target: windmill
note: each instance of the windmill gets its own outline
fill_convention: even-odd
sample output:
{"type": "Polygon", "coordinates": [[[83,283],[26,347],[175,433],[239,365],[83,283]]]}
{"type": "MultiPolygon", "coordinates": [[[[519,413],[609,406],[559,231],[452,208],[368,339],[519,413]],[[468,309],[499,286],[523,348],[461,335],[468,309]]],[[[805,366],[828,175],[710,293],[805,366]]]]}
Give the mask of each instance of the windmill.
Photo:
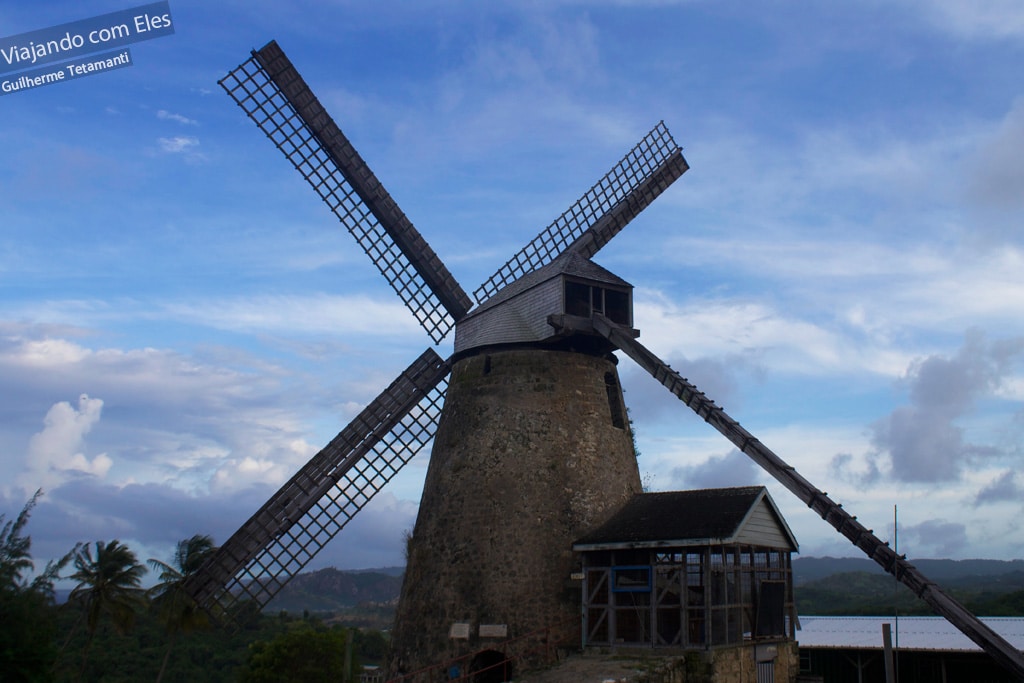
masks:
{"type": "Polygon", "coordinates": [[[485,624],[512,638],[572,615],[574,600],[565,584],[572,566],[571,541],[602,522],[641,487],[612,350],[618,350],[638,364],[841,533],[1010,670],[1024,678],[1024,657],[737,423],[693,385],[638,342],[632,323],[631,285],[589,260],[689,167],[665,126],[660,122],[612,170],[474,292],[476,306],[369,169],[275,42],[270,42],[224,78],[220,84],[286,156],[357,241],[436,344],[455,330],[455,351],[447,360],[428,348],[230,537],[185,587],[200,605],[219,616],[245,605],[265,606],[426,443],[434,442],[418,519],[408,548],[409,559],[393,644],[407,668],[435,662],[460,649],[461,627],[485,624]]]}

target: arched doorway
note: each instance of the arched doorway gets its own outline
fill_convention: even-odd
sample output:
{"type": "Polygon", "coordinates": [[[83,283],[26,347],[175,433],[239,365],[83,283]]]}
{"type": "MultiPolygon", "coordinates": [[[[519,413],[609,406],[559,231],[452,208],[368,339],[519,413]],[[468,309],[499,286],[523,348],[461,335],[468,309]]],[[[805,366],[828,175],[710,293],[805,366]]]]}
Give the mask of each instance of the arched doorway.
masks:
{"type": "Polygon", "coordinates": [[[477,654],[471,662],[469,672],[474,683],[504,683],[513,677],[512,663],[503,653],[493,650],[486,650],[477,654]]]}

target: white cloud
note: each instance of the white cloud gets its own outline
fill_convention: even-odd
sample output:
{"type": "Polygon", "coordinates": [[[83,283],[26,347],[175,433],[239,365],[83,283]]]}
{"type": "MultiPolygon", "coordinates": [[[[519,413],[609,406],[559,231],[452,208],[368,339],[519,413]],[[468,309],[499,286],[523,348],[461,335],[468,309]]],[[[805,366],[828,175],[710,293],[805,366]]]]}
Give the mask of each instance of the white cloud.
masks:
{"type": "Polygon", "coordinates": [[[157,113],[157,118],[164,120],[169,120],[186,125],[197,125],[197,121],[194,120],[179,114],[169,112],[161,109],[157,113]]]}
{"type": "Polygon", "coordinates": [[[291,333],[328,333],[339,335],[350,333],[384,335],[409,335],[411,341],[425,339],[422,329],[402,303],[394,298],[384,301],[361,295],[343,296],[312,293],[294,296],[283,295],[242,297],[230,299],[208,299],[197,302],[168,303],[164,307],[165,314],[177,319],[203,324],[214,328],[244,331],[287,331],[291,333]]]}
{"type": "Polygon", "coordinates": [[[75,476],[88,475],[104,478],[113,463],[112,459],[104,453],[88,458],[82,451],[85,436],[99,421],[104,401],[83,394],[79,398],[77,408],[65,401],[53,405],[48,411],[44,419],[44,428],[30,439],[28,453],[24,469],[17,479],[26,491],[40,488],[49,489],[75,476]]]}
{"type": "Polygon", "coordinates": [[[1019,482],[1017,473],[1013,470],[1007,470],[994,479],[980,490],[974,498],[974,507],[1007,501],[1015,503],[1021,500],[1024,489],[1019,482]]]}
{"type": "Polygon", "coordinates": [[[27,366],[43,367],[47,366],[69,364],[83,361],[91,354],[89,350],[66,339],[53,338],[37,339],[25,339],[18,353],[18,362],[27,366]]]}
{"type": "Polygon", "coordinates": [[[1021,190],[1024,185],[1024,160],[1019,152],[1024,146],[1024,96],[1017,99],[1005,117],[991,133],[981,140],[974,158],[971,163],[968,190],[972,199],[981,204],[996,209],[1024,209],[1024,194],[1021,190]]]}
{"type": "Polygon", "coordinates": [[[318,448],[298,438],[287,441],[276,441],[268,443],[251,442],[246,445],[254,448],[254,452],[241,453],[236,451],[225,455],[217,460],[217,468],[210,483],[210,488],[217,496],[228,492],[242,490],[255,484],[269,484],[276,487],[281,485],[293,475],[317,452],[318,448]]]}
{"type": "Polygon", "coordinates": [[[954,556],[963,548],[969,545],[966,525],[941,519],[929,519],[916,524],[905,526],[901,523],[899,527],[900,536],[899,541],[903,549],[912,547],[916,556],[941,558],[954,556]]]}
{"type": "Polygon", "coordinates": [[[191,153],[200,143],[197,137],[189,136],[176,136],[171,138],[159,137],[157,141],[161,150],[168,153],[191,153]]]}
{"type": "Polygon", "coordinates": [[[671,357],[691,358],[736,356],[755,366],[767,366],[777,371],[804,374],[819,374],[826,372],[884,371],[892,361],[883,354],[873,354],[852,344],[850,340],[820,325],[789,316],[766,303],[745,299],[706,299],[694,297],[684,303],[673,302],[660,293],[637,289],[635,303],[635,323],[641,331],[643,343],[665,360],[671,357]]]}
{"type": "Polygon", "coordinates": [[[909,403],[899,407],[873,425],[873,443],[881,452],[889,455],[891,462],[891,475],[899,481],[938,482],[957,480],[963,467],[973,462],[997,458],[1004,455],[998,447],[987,444],[972,444],[966,439],[964,428],[958,423],[971,414],[980,400],[994,397],[1004,377],[1012,375],[1017,360],[1024,354],[1024,339],[1013,339],[991,342],[975,330],[968,335],[962,348],[951,358],[934,355],[915,363],[908,371],[909,403]]]}
{"type": "Polygon", "coordinates": [[[1014,39],[1024,38],[1024,6],[1017,0],[973,0],[966,2],[959,0],[907,0],[906,4],[913,8],[922,12],[936,27],[959,37],[975,40],[1014,39]]]}
{"type": "Polygon", "coordinates": [[[693,489],[756,485],[766,476],[749,457],[735,449],[722,456],[713,456],[698,464],[680,466],[672,471],[672,483],[676,488],[693,489]]]}
{"type": "MultiPolygon", "coordinates": [[[[315,379],[282,372],[268,361],[259,361],[259,373],[243,369],[250,360],[238,351],[215,360],[153,349],[88,348],[67,339],[31,339],[37,331],[29,327],[18,337],[8,337],[0,347],[0,370],[12,397],[0,402],[4,414],[31,417],[30,410],[47,411],[45,430],[33,437],[24,464],[20,458],[2,463],[6,478],[32,490],[39,485],[51,486],[77,474],[114,477],[119,485],[129,481],[158,481],[190,491],[243,487],[256,482],[280,483],[317,448],[306,442],[311,423],[332,412],[330,400],[318,405],[324,392],[315,379]],[[66,394],[78,387],[104,397],[104,401],[82,397],[77,409],[65,402],[52,404],[51,394],[66,394]],[[113,411],[104,420],[104,429],[90,437],[100,456],[86,456],[82,440],[98,422],[103,407],[113,411]]],[[[0,442],[11,449],[23,449],[16,436],[19,427],[13,418],[0,432],[0,442]]],[[[350,398],[363,395],[353,391],[350,398]]]]}

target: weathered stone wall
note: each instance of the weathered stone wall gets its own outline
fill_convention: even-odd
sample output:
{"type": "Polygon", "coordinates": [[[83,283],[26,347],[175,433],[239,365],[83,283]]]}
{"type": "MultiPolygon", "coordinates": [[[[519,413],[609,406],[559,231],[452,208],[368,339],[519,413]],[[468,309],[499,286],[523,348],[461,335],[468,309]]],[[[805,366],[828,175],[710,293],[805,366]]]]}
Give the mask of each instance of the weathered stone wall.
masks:
{"type": "Polygon", "coordinates": [[[432,453],[416,526],[409,543],[407,569],[392,639],[394,656],[392,670],[411,671],[498,643],[478,636],[480,624],[506,624],[509,640],[569,620],[578,633],[580,583],[569,580],[577,566],[570,543],[603,522],[642,487],[629,428],[614,427],[606,381],[609,372],[614,382],[613,399],[625,415],[613,360],[573,352],[542,350],[507,350],[463,359],[455,364],[432,453]],[[454,622],[470,623],[469,640],[448,638],[454,622]]]}
{"type": "MultiPolygon", "coordinates": [[[[713,672],[712,683],[757,683],[757,671],[755,654],[757,646],[751,643],[730,648],[711,650],[713,672]]],[[[778,683],[794,682],[799,671],[799,656],[796,643],[790,641],[775,643],[777,650],[774,662],[774,680],[778,683]]]]}

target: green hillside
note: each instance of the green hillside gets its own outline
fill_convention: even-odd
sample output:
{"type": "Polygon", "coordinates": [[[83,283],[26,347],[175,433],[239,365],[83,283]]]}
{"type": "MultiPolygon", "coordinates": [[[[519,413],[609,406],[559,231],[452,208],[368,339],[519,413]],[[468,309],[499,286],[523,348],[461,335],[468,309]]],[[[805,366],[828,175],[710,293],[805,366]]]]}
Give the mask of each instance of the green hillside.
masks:
{"type": "MultiPolygon", "coordinates": [[[[798,613],[804,615],[860,616],[893,614],[926,615],[934,614],[926,604],[870,560],[855,558],[801,558],[793,562],[795,593],[798,613]]],[[[921,560],[913,563],[927,576],[978,616],[1024,616],[1024,563],[1019,561],[971,560],[921,560]]]]}

